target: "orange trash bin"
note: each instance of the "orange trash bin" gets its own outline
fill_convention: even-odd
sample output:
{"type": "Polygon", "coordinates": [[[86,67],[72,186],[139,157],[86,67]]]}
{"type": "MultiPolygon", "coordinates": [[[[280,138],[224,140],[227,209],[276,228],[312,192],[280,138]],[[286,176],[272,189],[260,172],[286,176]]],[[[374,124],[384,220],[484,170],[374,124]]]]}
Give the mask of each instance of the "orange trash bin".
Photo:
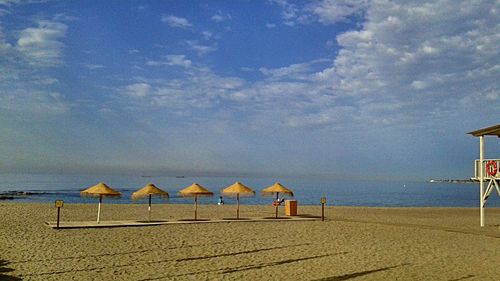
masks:
{"type": "Polygon", "coordinates": [[[297,216],[298,203],[297,200],[286,200],[285,203],[285,215],[288,216],[297,216]]]}

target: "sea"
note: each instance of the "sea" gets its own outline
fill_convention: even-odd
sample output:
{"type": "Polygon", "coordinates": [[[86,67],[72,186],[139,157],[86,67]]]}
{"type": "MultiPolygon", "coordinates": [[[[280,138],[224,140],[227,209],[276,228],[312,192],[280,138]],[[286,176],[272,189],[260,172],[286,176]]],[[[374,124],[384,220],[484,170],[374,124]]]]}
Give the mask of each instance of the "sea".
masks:
{"type": "MultiPolygon", "coordinates": [[[[119,204],[123,203],[144,204],[147,199],[137,201],[131,200],[131,194],[148,183],[153,183],[170,194],[169,199],[153,198],[153,203],[172,204],[189,204],[193,202],[193,198],[185,198],[178,195],[178,191],[196,182],[214,192],[214,197],[199,198],[199,204],[217,204],[222,189],[238,181],[250,187],[256,191],[256,196],[241,199],[241,204],[263,205],[272,203],[273,198],[261,196],[260,191],[278,181],[288,188],[294,191],[294,197],[289,199],[297,200],[299,205],[320,205],[322,197],[326,197],[326,205],[343,206],[404,207],[479,207],[479,183],[455,183],[420,181],[362,180],[340,180],[293,178],[274,179],[268,178],[200,177],[136,176],[110,175],[60,175],[38,174],[0,174],[0,194],[10,191],[20,191],[34,193],[28,196],[21,196],[3,202],[52,203],[56,200],[64,200],[65,204],[78,203],[90,203],[95,204],[96,198],[81,197],[79,192],[102,181],[122,194],[121,198],[105,198],[104,202],[119,204]]],[[[487,202],[487,207],[500,207],[500,197],[495,189],[487,202]]],[[[224,197],[224,203],[229,204],[236,204],[235,198],[224,197]]]]}

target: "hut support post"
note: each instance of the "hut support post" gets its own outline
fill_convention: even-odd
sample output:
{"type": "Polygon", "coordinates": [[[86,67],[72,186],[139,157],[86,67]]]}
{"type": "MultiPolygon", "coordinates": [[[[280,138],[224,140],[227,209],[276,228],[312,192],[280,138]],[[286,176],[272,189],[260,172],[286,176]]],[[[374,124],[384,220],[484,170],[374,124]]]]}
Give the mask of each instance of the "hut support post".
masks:
{"type": "Polygon", "coordinates": [[[239,192],[237,195],[237,219],[239,219],[239,211],[240,207],[239,196],[239,192]]]}
{"type": "Polygon", "coordinates": [[[479,163],[480,173],[480,226],[484,228],[484,167],[483,169],[484,161],[484,136],[480,136],[479,138],[480,142],[480,159],[479,163]]]}
{"type": "Polygon", "coordinates": [[[100,215],[102,200],[102,195],[99,195],[98,211],[97,216],[97,222],[99,225],[100,221],[100,215]]]}
{"type": "Polygon", "coordinates": [[[151,199],[152,195],[150,193],[149,195],[149,199],[148,214],[148,220],[150,223],[151,219],[151,199]]]}

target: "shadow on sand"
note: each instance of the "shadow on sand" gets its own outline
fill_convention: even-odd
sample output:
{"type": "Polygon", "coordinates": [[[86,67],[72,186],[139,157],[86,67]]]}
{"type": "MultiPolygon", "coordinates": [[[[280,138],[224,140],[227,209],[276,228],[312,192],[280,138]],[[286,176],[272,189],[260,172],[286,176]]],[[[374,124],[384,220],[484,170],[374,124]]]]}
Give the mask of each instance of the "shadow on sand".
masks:
{"type": "Polygon", "coordinates": [[[340,281],[347,280],[374,273],[388,270],[399,267],[406,266],[409,264],[402,264],[400,265],[392,266],[380,268],[372,270],[364,271],[357,272],[343,275],[329,277],[313,280],[316,281],[340,281]]]}
{"type": "Polygon", "coordinates": [[[12,269],[7,267],[7,266],[9,263],[8,261],[4,260],[0,260],[0,280],[22,280],[21,278],[4,274],[5,273],[15,271],[12,269]]]}

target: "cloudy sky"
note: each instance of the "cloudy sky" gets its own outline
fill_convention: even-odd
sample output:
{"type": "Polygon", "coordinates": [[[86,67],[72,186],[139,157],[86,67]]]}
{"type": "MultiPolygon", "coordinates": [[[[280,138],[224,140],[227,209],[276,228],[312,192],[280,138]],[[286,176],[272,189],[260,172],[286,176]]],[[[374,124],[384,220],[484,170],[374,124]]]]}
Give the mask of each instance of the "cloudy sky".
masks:
{"type": "MultiPolygon", "coordinates": [[[[500,1],[388,1],[380,0],[296,1],[40,1],[0,0],[0,172],[119,173],[173,175],[309,176],[388,179],[467,178],[473,175],[473,159],[478,158],[478,139],[465,134],[470,131],[500,123],[500,1]]],[[[487,139],[487,156],[500,158],[499,139],[487,139]]]]}

